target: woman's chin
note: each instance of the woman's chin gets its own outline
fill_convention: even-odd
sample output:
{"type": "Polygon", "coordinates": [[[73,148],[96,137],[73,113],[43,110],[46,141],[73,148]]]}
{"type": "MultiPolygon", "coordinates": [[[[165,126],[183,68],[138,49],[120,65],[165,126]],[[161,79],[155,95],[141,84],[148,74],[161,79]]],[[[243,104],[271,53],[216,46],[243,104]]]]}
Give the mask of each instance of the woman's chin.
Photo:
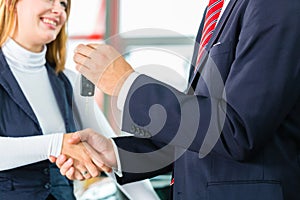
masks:
{"type": "Polygon", "coordinates": [[[57,36],[56,34],[54,35],[55,34],[51,35],[50,34],[46,36],[44,42],[45,40],[45,44],[48,44],[55,40],[57,36]]]}

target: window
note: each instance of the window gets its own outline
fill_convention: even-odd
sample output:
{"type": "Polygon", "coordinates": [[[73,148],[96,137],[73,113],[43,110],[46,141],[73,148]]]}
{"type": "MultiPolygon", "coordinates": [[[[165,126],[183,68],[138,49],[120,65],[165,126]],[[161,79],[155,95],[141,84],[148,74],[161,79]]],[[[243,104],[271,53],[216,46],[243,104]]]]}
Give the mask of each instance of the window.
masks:
{"type": "Polygon", "coordinates": [[[68,23],[68,33],[69,37],[68,44],[68,55],[67,60],[66,67],[74,71],[73,53],[74,49],[78,44],[83,43],[98,42],[103,40],[105,34],[106,24],[105,25],[106,17],[105,19],[106,7],[105,0],[90,0],[86,1],[78,0],[72,0],[71,9],[70,15],[68,23]]]}
{"type": "MultiPolygon", "coordinates": [[[[196,33],[202,17],[205,6],[207,4],[206,0],[189,0],[185,1],[179,0],[153,0],[149,1],[133,0],[120,0],[120,33],[143,28],[158,28],[164,29],[171,30],[183,35],[190,36],[194,36],[196,33]]],[[[148,35],[149,37],[153,37],[153,35],[148,35]]]]}

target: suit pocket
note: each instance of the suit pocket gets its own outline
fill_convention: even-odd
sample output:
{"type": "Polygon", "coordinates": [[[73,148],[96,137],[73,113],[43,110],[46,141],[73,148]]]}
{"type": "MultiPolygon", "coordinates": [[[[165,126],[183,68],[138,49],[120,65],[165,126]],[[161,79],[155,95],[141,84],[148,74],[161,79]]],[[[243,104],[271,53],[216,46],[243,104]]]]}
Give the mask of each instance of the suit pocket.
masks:
{"type": "Polygon", "coordinates": [[[223,43],[217,44],[210,49],[209,52],[209,56],[217,68],[218,72],[221,76],[224,82],[227,78],[229,72],[233,62],[235,58],[235,47],[231,41],[224,41],[223,43]]]}
{"type": "Polygon", "coordinates": [[[277,200],[283,200],[283,195],[281,185],[279,181],[232,181],[228,182],[216,182],[208,184],[208,200],[222,200],[226,199],[235,200],[264,200],[268,199],[277,200]]]}
{"type": "Polygon", "coordinates": [[[232,47],[232,42],[228,41],[224,41],[226,42],[215,43],[217,44],[213,45],[209,51],[209,54],[211,57],[222,54],[225,54],[233,50],[232,47]]]}
{"type": "Polygon", "coordinates": [[[0,191],[9,191],[13,190],[13,183],[11,179],[4,177],[0,177],[0,191]]]}

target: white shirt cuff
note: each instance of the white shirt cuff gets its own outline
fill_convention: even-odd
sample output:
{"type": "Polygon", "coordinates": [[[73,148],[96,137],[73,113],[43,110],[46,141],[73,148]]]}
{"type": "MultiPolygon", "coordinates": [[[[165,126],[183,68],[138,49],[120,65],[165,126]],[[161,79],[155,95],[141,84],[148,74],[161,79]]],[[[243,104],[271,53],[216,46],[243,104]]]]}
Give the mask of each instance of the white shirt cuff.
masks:
{"type": "Polygon", "coordinates": [[[54,133],[56,134],[51,134],[52,137],[51,138],[48,151],[48,156],[52,156],[57,157],[61,154],[62,145],[63,141],[63,133],[54,133]]]}
{"type": "Polygon", "coordinates": [[[112,141],[112,142],[114,150],[117,163],[117,168],[113,168],[114,173],[120,177],[121,177],[123,176],[122,171],[121,164],[120,160],[117,146],[112,138],[109,139],[112,141]]]}

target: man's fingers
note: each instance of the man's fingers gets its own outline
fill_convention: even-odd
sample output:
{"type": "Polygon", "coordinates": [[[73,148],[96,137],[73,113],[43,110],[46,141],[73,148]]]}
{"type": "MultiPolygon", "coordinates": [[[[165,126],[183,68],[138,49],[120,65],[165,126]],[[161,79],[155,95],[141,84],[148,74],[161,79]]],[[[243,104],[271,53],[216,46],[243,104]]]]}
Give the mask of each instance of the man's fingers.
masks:
{"type": "MultiPolygon", "coordinates": [[[[75,67],[75,68],[78,72],[86,77],[88,77],[89,73],[91,73],[90,70],[91,69],[89,69],[83,65],[82,64],[78,64],[78,62],[75,67]]],[[[93,83],[93,80],[89,80],[92,81],[93,83]]]]}
{"type": "Polygon", "coordinates": [[[101,156],[101,152],[98,151],[93,148],[95,147],[90,146],[92,145],[88,143],[84,143],[84,145],[88,154],[94,163],[99,167],[103,165],[104,165],[103,157],[101,156]]]}
{"type": "Polygon", "coordinates": [[[101,44],[97,43],[99,44],[95,43],[91,43],[87,45],[89,47],[94,49],[98,49],[100,47],[105,45],[106,44],[101,44]]]}
{"type": "Polygon", "coordinates": [[[91,135],[89,135],[92,130],[90,129],[84,129],[86,130],[78,131],[72,134],[72,137],[67,141],[71,144],[78,144],[79,142],[83,142],[88,140],[90,136],[91,135]]]}
{"type": "Polygon", "coordinates": [[[96,133],[91,129],[83,129],[85,130],[77,131],[76,133],[77,137],[79,137],[82,142],[85,141],[87,141],[88,142],[92,136],[96,133]]]}
{"type": "Polygon", "coordinates": [[[101,158],[99,153],[94,150],[88,143],[84,142],[83,143],[83,144],[86,149],[86,151],[88,155],[91,160],[90,161],[92,162],[86,162],[85,164],[92,177],[95,177],[99,175],[99,172],[96,166],[94,165],[97,165],[97,162],[94,162],[95,158],[98,158],[95,160],[99,160],[99,162],[101,162],[101,158]]]}
{"type": "Polygon", "coordinates": [[[94,50],[95,50],[94,45],[89,45],[79,44],[75,49],[75,51],[74,49],[75,54],[80,54],[86,57],[90,57],[90,56],[94,50]]]}
{"type": "Polygon", "coordinates": [[[105,159],[102,155],[101,153],[97,153],[92,147],[87,147],[87,151],[89,152],[89,156],[90,155],[93,162],[97,167],[98,168],[97,172],[99,173],[99,171],[111,172],[112,171],[111,167],[107,166],[105,163],[105,159]]]}
{"type": "Polygon", "coordinates": [[[100,171],[110,172],[112,169],[105,164],[104,159],[105,159],[100,152],[98,152],[92,147],[87,143],[85,142],[83,143],[86,149],[88,154],[93,162],[94,163],[86,163],[86,166],[90,173],[91,173],[92,177],[94,177],[98,176],[100,171]]]}
{"type": "Polygon", "coordinates": [[[103,164],[101,167],[99,167],[101,171],[107,172],[108,173],[112,172],[112,168],[107,166],[103,164]]]}
{"type": "Polygon", "coordinates": [[[92,59],[89,57],[85,57],[84,55],[77,53],[75,53],[73,57],[74,62],[77,64],[82,66],[83,68],[88,69],[97,69],[95,62],[94,64],[95,60],[96,59],[92,59]]]}

